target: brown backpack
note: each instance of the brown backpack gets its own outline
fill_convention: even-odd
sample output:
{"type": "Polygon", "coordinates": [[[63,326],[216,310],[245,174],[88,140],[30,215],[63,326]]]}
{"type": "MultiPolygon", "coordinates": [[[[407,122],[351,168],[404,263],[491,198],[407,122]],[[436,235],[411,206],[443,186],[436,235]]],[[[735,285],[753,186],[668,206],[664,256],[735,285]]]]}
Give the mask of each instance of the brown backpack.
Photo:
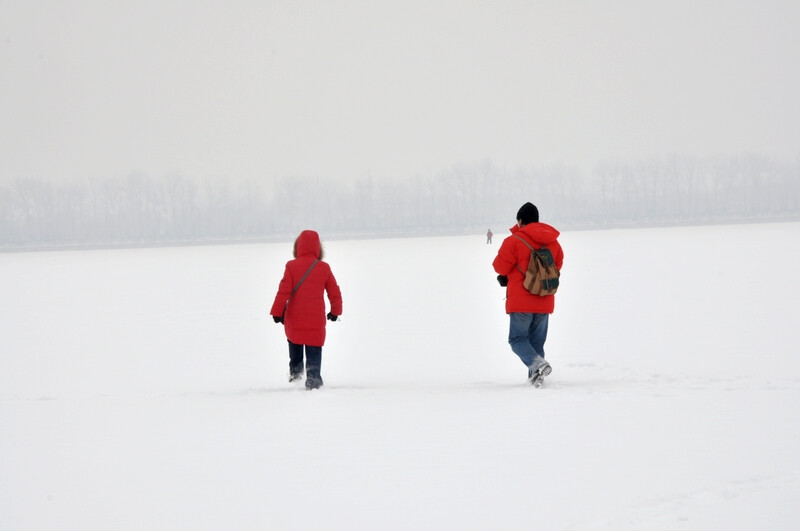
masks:
{"type": "Polygon", "coordinates": [[[558,288],[560,273],[558,269],[555,265],[551,251],[544,246],[540,249],[535,249],[526,241],[521,236],[513,235],[523,242],[531,251],[529,263],[527,271],[523,271],[521,267],[517,264],[517,268],[524,274],[523,286],[533,295],[543,296],[555,294],[558,288]]]}

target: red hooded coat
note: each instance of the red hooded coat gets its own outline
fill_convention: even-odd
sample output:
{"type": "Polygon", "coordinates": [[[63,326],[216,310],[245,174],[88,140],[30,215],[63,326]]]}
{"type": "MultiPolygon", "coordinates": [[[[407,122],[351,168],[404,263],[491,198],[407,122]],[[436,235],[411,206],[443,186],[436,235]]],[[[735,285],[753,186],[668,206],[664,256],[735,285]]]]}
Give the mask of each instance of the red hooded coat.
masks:
{"type": "Polygon", "coordinates": [[[315,346],[323,346],[326,334],[326,307],[322,292],[326,291],[330,304],[330,313],[338,316],[342,314],[342,300],[339,287],[328,264],[320,260],[314,267],[292,297],[291,292],[315,260],[319,260],[322,254],[319,236],[315,231],[306,230],[301,233],[295,243],[295,259],[288,262],[270,313],[274,316],[284,315],[284,324],[286,336],[292,343],[315,346]]]}
{"type": "Polygon", "coordinates": [[[507,313],[517,312],[532,313],[554,313],[554,295],[539,296],[529,293],[523,284],[524,273],[519,270],[526,271],[529,263],[531,250],[515,236],[523,237],[535,250],[545,246],[552,252],[555,265],[560,271],[563,261],[563,251],[557,240],[559,232],[551,226],[543,223],[531,223],[521,227],[514,225],[510,230],[513,236],[507,237],[503,242],[493,263],[493,267],[497,273],[508,277],[506,308],[507,313]]]}

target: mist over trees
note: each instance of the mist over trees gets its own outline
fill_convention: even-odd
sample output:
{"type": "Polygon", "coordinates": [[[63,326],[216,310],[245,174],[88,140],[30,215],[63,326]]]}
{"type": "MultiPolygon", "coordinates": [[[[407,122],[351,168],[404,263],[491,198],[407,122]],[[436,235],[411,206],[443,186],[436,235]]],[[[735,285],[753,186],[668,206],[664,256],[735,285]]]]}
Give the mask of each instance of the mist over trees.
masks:
{"type": "Polygon", "coordinates": [[[136,173],[125,178],[90,181],[80,184],[63,184],[42,180],[19,180],[0,188],[0,248],[166,243],[293,238],[303,228],[317,229],[325,238],[394,235],[481,233],[491,227],[499,231],[511,225],[517,209],[526,200],[538,205],[543,220],[562,229],[800,218],[800,161],[783,165],[755,155],[713,160],[673,156],[634,163],[609,163],[596,167],[589,176],[569,165],[507,170],[489,162],[457,165],[439,173],[390,182],[368,176],[343,185],[314,177],[288,178],[277,181],[205,184],[183,177],[156,178],[136,173]]]}

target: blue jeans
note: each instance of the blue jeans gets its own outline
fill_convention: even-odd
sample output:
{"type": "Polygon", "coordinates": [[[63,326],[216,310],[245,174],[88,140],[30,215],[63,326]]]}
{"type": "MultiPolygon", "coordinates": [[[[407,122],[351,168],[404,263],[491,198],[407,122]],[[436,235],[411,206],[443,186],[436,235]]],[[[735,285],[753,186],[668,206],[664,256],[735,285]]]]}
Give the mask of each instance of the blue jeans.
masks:
{"type": "Polygon", "coordinates": [[[513,312],[509,314],[510,319],[509,342],[512,350],[530,370],[537,370],[544,362],[544,345],[547,334],[549,318],[549,314],[513,312]]]}

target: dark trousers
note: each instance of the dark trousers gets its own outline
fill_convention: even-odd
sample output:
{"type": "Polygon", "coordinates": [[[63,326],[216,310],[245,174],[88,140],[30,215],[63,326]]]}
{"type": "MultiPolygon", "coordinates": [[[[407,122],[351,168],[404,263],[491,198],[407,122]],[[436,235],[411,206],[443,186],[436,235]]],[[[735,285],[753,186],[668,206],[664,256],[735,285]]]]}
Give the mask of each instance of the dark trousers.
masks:
{"type": "Polygon", "coordinates": [[[298,344],[288,341],[290,361],[289,366],[291,375],[302,374],[304,369],[304,348],[306,363],[305,363],[306,377],[310,380],[321,380],[321,363],[322,347],[298,344]]]}

